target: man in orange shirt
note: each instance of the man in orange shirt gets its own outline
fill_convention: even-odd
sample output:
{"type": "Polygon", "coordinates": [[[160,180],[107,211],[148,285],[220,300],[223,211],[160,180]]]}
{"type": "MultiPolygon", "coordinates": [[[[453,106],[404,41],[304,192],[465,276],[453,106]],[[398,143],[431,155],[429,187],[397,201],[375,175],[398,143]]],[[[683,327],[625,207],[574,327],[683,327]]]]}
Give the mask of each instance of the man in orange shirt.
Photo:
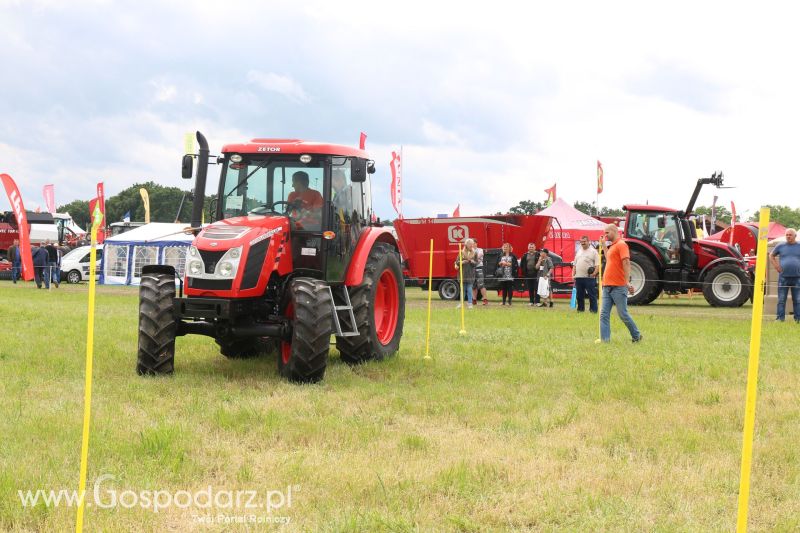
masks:
{"type": "Polygon", "coordinates": [[[604,231],[606,239],[610,244],[606,250],[606,263],[603,273],[603,293],[602,308],[600,318],[601,342],[609,342],[611,337],[610,316],[612,305],[616,305],[619,317],[627,327],[634,343],[641,341],[642,335],[627,310],[627,297],[629,293],[633,294],[633,286],[629,284],[630,274],[630,252],[627,243],[620,237],[618,227],[613,224],[608,224],[604,231]]]}
{"type": "Polygon", "coordinates": [[[287,200],[290,208],[298,211],[296,218],[299,226],[307,230],[320,230],[321,213],[324,202],[323,198],[319,191],[309,188],[309,174],[303,171],[297,171],[292,176],[292,185],[294,189],[288,196],[287,200]]]}

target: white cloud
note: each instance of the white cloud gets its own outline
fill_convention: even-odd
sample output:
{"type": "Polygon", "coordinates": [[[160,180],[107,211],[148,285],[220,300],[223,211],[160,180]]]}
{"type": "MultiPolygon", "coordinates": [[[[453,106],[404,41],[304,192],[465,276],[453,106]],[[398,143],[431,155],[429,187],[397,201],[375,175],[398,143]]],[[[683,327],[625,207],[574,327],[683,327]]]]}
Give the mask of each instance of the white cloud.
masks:
{"type": "Polygon", "coordinates": [[[270,72],[266,73],[255,70],[250,70],[247,75],[248,81],[255,84],[263,89],[277,93],[285,97],[295,103],[302,104],[307,103],[311,100],[309,96],[303,88],[302,85],[291,77],[270,72]]]}

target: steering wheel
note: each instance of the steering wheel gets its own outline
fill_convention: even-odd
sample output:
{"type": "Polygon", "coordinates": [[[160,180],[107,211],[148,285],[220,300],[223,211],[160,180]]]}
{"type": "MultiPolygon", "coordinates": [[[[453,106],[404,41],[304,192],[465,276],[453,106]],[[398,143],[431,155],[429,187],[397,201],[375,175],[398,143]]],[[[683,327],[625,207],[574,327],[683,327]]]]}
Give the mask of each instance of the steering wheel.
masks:
{"type": "Polygon", "coordinates": [[[271,207],[265,204],[260,206],[253,209],[248,213],[253,214],[260,214],[273,213],[288,216],[291,218],[296,218],[291,214],[297,212],[295,206],[287,201],[277,201],[272,203],[271,207]],[[277,210],[275,207],[282,204],[286,205],[283,212],[277,210]]]}

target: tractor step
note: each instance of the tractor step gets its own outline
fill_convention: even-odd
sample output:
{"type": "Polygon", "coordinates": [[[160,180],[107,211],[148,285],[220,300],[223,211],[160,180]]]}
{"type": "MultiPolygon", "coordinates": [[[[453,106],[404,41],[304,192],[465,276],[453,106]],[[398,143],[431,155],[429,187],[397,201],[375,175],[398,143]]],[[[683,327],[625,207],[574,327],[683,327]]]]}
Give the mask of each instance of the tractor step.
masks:
{"type": "MultiPolygon", "coordinates": [[[[334,311],[333,315],[334,319],[335,333],[337,337],[347,337],[358,336],[359,334],[357,327],[352,305],[349,297],[349,293],[346,286],[342,285],[341,288],[344,295],[344,299],[345,305],[334,305],[334,311]],[[347,311],[349,315],[350,323],[353,327],[353,331],[342,331],[341,322],[339,318],[339,311],[347,311]]],[[[330,286],[326,286],[331,296],[331,303],[335,302],[333,294],[333,290],[330,286]]]]}

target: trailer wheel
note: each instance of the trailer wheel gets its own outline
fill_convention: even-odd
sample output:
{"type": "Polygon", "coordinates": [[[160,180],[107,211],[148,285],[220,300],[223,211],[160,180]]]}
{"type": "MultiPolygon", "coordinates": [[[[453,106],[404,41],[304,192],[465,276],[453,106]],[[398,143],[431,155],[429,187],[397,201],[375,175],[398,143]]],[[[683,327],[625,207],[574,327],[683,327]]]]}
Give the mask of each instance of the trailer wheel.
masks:
{"type": "Polygon", "coordinates": [[[733,264],[723,264],[712,269],[704,278],[703,293],[709,304],[716,307],[740,307],[750,298],[752,289],[749,277],[744,270],[733,264]]]}
{"type": "Polygon", "coordinates": [[[651,259],[639,251],[631,250],[630,267],[630,282],[634,290],[633,294],[628,299],[629,305],[647,305],[656,299],[662,290],[658,272],[655,265],[651,259]]]}
{"type": "Polygon", "coordinates": [[[442,300],[457,300],[459,296],[460,290],[459,283],[455,280],[451,279],[447,279],[442,281],[439,285],[438,290],[439,295],[442,300]]]}
{"type": "Polygon", "coordinates": [[[81,274],[78,270],[72,269],[74,270],[69,271],[66,277],[67,282],[71,284],[76,284],[81,282],[82,278],[81,274]]]}
{"type": "MultiPolygon", "coordinates": [[[[392,246],[384,243],[377,243],[371,251],[366,265],[362,284],[348,288],[359,335],[348,337],[336,337],[336,345],[342,360],[350,364],[358,364],[368,360],[376,359],[380,360],[397,352],[403,331],[405,310],[405,293],[398,254],[392,246]]],[[[343,331],[350,331],[354,329],[345,313],[341,313],[340,319],[343,331]]]]}
{"type": "Polygon", "coordinates": [[[142,275],[140,284],[139,299],[138,351],[136,371],[140,375],[150,375],[171,374],[174,370],[175,339],[177,330],[177,323],[173,316],[172,300],[175,295],[175,279],[173,274],[159,273],[147,273],[142,275]]]}
{"type": "Polygon", "coordinates": [[[279,373],[290,381],[302,383],[312,383],[320,381],[324,376],[327,364],[331,336],[332,332],[333,306],[326,283],[310,278],[295,278],[290,283],[283,306],[283,315],[291,320],[292,332],[289,340],[281,340],[278,356],[279,373]]]}
{"type": "Polygon", "coordinates": [[[244,359],[256,357],[276,351],[275,341],[269,338],[252,338],[248,339],[215,339],[220,348],[220,353],[227,358],[232,359],[244,359]]]}

